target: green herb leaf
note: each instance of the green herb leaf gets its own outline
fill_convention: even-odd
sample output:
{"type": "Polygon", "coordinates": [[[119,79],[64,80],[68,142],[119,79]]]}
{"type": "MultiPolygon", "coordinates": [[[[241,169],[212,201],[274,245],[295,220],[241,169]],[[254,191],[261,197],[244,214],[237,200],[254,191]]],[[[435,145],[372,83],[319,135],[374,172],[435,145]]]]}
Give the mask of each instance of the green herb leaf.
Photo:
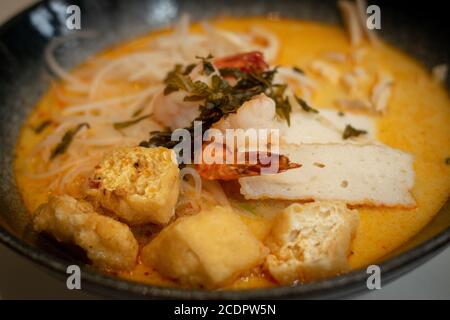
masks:
{"type": "Polygon", "coordinates": [[[74,128],[67,131],[62,138],[58,145],[53,149],[51,153],[50,160],[54,159],[57,156],[65,153],[68,148],[72,142],[75,135],[84,127],[88,127],[86,128],[90,129],[90,125],[87,123],[82,123],[80,124],[74,128]]]}
{"type": "Polygon", "coordinates": [[[151,115],[150,113],[149,115],[145,115],[138,118],[127,121],[114,123],[113,126],[116,130],[118,130],[123,129],[136,124],[145,119],[150,117],[151,115]]]}
{"type": "Polygon", "coordinates": [[[196,58],[202,60],[203,68],[203,70],[206,76],[208,76],[215,72],[215,69],[213,65],[210,60],[214,58],[213,57],[210,53],[207,57],[201,57],[197,56],[196,58]]]}
{"type": "Polygon", "coordinates": [[[44,121],[32,130],[37,134],[39,134],[43,132],[48,126],[52,124],[52,121],[50,120],[46,120],[44,121]]]}
{"type": "Polygon", "coordinates": [[[300,68],[296,66],[295,66],[291,69],[296,72],[303,75],[304,74],[306,73],[300,68]]]}
{"type": "Polygon", "coordinates": [[[180,90],[189,91],[193,88],[193,83],[191,79],[188,75],[184,75],[181,65],[176,65],[174,70],[170,71],[164,81],[166,87],[164,91],[164,95],[169,95],[169,94],[180,90]]]}
{"type": "Polygon", "coordinates": [[[183,75],[189,75],[196,66],[196,64],[191,64],[187,66],[186,67],[184,71],[183,70],[183,75]]]}
{"type": "Polygon", "coordinates": [[[135,118],[133,117],[138,117],[145,109],[145,107],[141,107],[139,108],[133,112],[132,117],[135,118]]]}
{"type": "Polygon", "coordinates": [[[352,137],[357,137],[364,134],[367,134],[367,131],[363,130],[356,129],[350,125],[347,125],[343,133],[343,138],[344,140],[348,139],[352,137]]]}
{"type": "Polygon", "coordinates": [[[242,78],[244,76],[244,72],[243,72],[238,68],[221,68],[223,69],[219,69],[219,72],[222,77],[232,77],[236,79],[242,78]]]}
{"type": "Polygon", "coordinates": [[[319,113],[320,112],[316,109],[312,107],[304,100],[295,96],[295,98],[300,105],[304,111],[309,112],[315,113],[319,113]]]}
{"type": "Polygon", "coordinates": [[[281,84],[276,84],[272,86],[272,88],[271,92],[268,96],[274,100],[276,105],[276,112],[278,116],[282,119],[287,120],[285,121],[289,124],[287,125],[290,126],[290,114],[292,111],[292,107],[288,100],[284,95],[287,88],[287,85],[281,84]]]}

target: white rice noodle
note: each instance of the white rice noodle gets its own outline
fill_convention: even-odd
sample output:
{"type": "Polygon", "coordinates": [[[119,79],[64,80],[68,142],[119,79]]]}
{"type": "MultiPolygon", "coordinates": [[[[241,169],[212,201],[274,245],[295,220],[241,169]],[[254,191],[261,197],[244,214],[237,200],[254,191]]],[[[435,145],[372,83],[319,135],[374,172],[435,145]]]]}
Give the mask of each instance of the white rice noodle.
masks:
{"type": "Polygon", "coordinates": [[[134,143],[136,143],[136,138],[116,137],[118,138],[109,138],[89,139],[79,139],[79,142],[87,146],[113,146],[126,145],[130,145],[134,143]]]}
{"type": "Polygon", "coordinates": [[[323,57],[333,62],[342,63],[344,63],[347,59],[347,55],[341,52],[336,52],[332,51],[330,52],[326,52],[323,57]]]}
{"type": "Polygon", "coordinates": [[[372,94],[371,99],[372,105],[375,111],[379,113],[385,113],[387,109],[388,103],[391,96],[393,83],[391,77],[386,75],[380,75],[378,81],[375,85],[372,90],[372,94]]]}
{"type": "Polygon", "coordinates": [[[357,89],[358,82],[354,74],[350,72],[346,73],[342,76],[342,82],[347,90],[350,92],[348,93],[354,93],[357,89]]]}
{"type": "Polygon", "coordinates": [[[79,79],[72,75],[62,67],[59,64],[54,56],[54,52],[58,47],[71,39],[76,38],[90,38],[95,37],[96,34],[93,32],[78,32],[52,39],[45,49],[44,54],[46,62],[49,67],[60,79],[70,83],[73,87],[82,92],[85,92],[89,90],[89,86],[85,83],[84,83],[79,79]]]}
{"type": "Polygon", "coordinates": [[[219,29],[206,22],[201,25],[206,32],[207,40],[210,44],[211,48],[211,53],[218,57],[224,56],[241,52],[251,50],[250,43],[249,39],[247,39],[242,35],[235,33],[219,29]]]}
{"type": "Polygon", "coordinates": [[[340,77],[340,75],[339,70],[330,64],[321,60],[313,60],[310,65],[311,70],[316,73],[332,83],[335,84],[339,81],[340,77]]]}
{"type": "MultiPolygon", "coordinates": [[[[139,52],[128,55],[112,61],[102,68],[96,75],[92,81],[90,87],[89,96],[91,100],[95,99],[97,97],[99,88],[100,88],[103,81],[107,76],[111,74],[118,69],[123,68],[127,69],[128,74],[136,73],[136,70],[140,70],[147,65],[149,61],[156,61],[161,58],[161,55],[152,54],[152,53],[139,52]]],[[[123,77],[125,75],[118,75],[119,77],[123,77]]],[[[151,67],[155,68],[154,63],[151,67]]]]}
{"type": "Polygon", "coordinates": [[[343,98],[341,99],[337,99],[336,102],[340,108],[353,110],[358,111],[371,111],[373,110],[373,106],[371,102],[367,99],[363,98],[351,98],[345,99],[347,98],[343,98]]]}
{"type": "Polygon", "coordinates": [[[150,87],[150,88],[143,90],[138,93],[130,95],[108,99],[105,100],[78,105],[72,106],[65,108],[62,112],[63,115],[67,115],[87,112],[90,111],[99,110],[125,103],[128,103],[140,98],[147,97],[157,92],[161,88],[157,87],[150,87]]]}
{"type": "Polygon", "coordinates": [[[194,168],[190,167],[186,167],[182,169],[181,168],[179,176],[181,181],[184,181],[184,177],[188,175],[192,176],[194,182],[195,198],[199,199],[201,194],[202,188],[202,180],[200,176],[196,170],[194,168]]]}
{"type": "Polygon", "coordinates": [[[39,173],[33,173],[35,174],[28,173],[24,174],[29,178],[38,180],[42,179],[46,179],[61,173],[72,168],[73,167],[78,166],[87,162],[91,160],[89,159],[81,159],[83,160],[79,160],[64,164],[62,166],[58,166],[52,170],[46,170],[45,172],[39,173]]]}
{"type": "Polygon", "coordinates": [[[91,159],[88,160],[90,160],[89,165],[79,166],[74,168],[63,176],[60,180],[59,187],[59,189],[63,192],[66,187],[66,186],[71,184],[75,179],[81,176],[83,176],[83,178],[87,178],[88,175],[92,172],[94,168],[97,163],[91,159]]]}
{"type": "Polygon", "coordinates": [[[362,42],[363,38],[363,29],[362,31],[358,10],[356,4],[350,1],[346,0],[338,0],[338,6],[341,12],[343,19],[349,35],[352,46],[358,46],[362,42]]]}

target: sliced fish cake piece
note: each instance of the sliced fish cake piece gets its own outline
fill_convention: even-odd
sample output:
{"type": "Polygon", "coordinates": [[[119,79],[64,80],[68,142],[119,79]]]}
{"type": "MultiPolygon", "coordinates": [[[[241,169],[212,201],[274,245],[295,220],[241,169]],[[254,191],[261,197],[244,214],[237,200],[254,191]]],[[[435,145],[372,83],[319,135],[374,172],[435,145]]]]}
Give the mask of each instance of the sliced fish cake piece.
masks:
{"type": "Polygon", "coordinates": [[[394,207],[415,207],[415,201],[411,193],[415,178],[413,166],[413,157],[407,153],[384,145],[332,144],[305,144],[298,146],[290,146],[281,148],[281,153],[289,157],[291,161],[302,164],[302,167],[278,174],[243,178],[239,180],[241,187],[241,193],[248,199],[277,199],[300,200],[332,200],[343,201],[349,204],[394,207]]]}

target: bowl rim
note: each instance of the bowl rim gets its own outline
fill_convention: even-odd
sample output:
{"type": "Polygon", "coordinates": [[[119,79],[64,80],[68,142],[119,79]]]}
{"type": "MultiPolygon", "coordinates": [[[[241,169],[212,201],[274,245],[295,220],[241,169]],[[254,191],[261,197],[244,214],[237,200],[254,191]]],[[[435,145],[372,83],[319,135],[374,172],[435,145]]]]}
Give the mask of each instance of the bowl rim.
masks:
{"type": "MultiPolygon", "coordinates": [[[[215,291],[198,289],[188,289],[157,286],[123,279],[102,273],[87,266],[80,266],[82,273],[82,282],[89,292],[107,292],[113,295],[143,297],[165,299],[259,299],[302,298],[309,298],[333,296],[341,296],[363,291],[365,287],[368,275],[364,267],[350,272],[320,281],[294,286],[283,286],[272,288],[215,291]]],[[[381,268],[383,285],[391,281],[397,277],[410,271],[447,247],[450,243],[450,226],[430,239],[411,249],[377,264],[381,268]]],[[[68,261],[29,244],[7,230],[4,226],[0,225],[0,241],[15,252],[56,275],[65,276],[68,265],[68,261]]],[[[7,33],[8,29],[18,22],[26,15],[37,7],[50,1],[48,0],[39,0],[16,13],[0,25],[0,36],[7,33]]]]}

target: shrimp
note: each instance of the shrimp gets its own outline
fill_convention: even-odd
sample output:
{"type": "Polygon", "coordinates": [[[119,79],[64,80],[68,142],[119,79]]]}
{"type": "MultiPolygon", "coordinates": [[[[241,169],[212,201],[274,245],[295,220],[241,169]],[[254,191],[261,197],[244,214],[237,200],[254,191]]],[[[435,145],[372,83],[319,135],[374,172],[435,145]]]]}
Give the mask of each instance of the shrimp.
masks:
{"type": "Polygon", "coordinates": [[[213,125],[213,128],[219,130],[224,133],[227,139],[233,137],[234,141],[226,141],[228,147],[232,142],[239,151],[258,148],[262,145],[279,145],[279,125],[276,114],[276,106],[274,100],[264,94],[260,94],[247,101],[240,107],[236,113],[232,114],[213,125]]]}
{"type": "MultiPolygon", "coordinates": [[[[187,93],[182,91],[174,92],[168,95],[164,95],[164,90],[160,90],[151,101],[154,118],[163,125],[173,130],[179,128],[184,128],[189,126],[198,116],[200,112],[199,107],[204,101],[184,101],[187,93]]],[[[258,52],[250,52],[216,59],[211,62],[215,70],[211,74],[207,75],[203,72],[203,64],[201,63],[192,69],[188,75],[193,81],[200,81],[211,87],[211,80],[214,75],[219,75],[219,69],[226,68],[235,68],[239,69],[243,72],[260,71],[265,71],[268,67],[267,63],[264,61],[262,53],[258,52]]]]}
{"type": "Polygon", "coordinates": [[[287,156],[275,154],[269,151],[260,151],[232,152],[223,144],[222,148],[215,146],[208,151],[209,144],[204,144],[203,149],[202,156],[204,160],[209,156],[216,157],[215,151],[221,150],[221,154],[217,154],[219,161],[202,161],[194,166],[201,177],[207,180],[225,180],[223,181],[236,180],[245,177],[262,175],[263,174],[274,174],[301,167],[301,165],[296,163],[291,162],[287,156]],[[230,161],[230,157],[234,160],[230,161]]]}
{"type": "Polygon", "coordinates": [[[230,115],[226,118],[222,119],[214,125],[214,127],[221,130],[232,129],[269,129],[276,128],[276,105],[273,99],[262,93],[243,103],[236,113],[230,115]]]}
{"type": "Polygon", "coordinates": [[[243,72],[259,71],[260,72],[267,70],[269,66],[265,61],[262,53],[257,51],[249,52],[230,56],[216,59],[213,62],[215,67],[219,69],[228,68],[236,68],[243,72]]]}
{"type": "Polygon", "coordinates": [[[186,92],[178,91],[166,96],[162,91],[157,93],[152,101],[152,106],[154,119],[165,126],[173,130],[180,128],[188,127],[194,119],[198,116],[199,112],[198,108],[200,103],[194,102],[184,101],[184,97],[186,96],[186,92]]]}

